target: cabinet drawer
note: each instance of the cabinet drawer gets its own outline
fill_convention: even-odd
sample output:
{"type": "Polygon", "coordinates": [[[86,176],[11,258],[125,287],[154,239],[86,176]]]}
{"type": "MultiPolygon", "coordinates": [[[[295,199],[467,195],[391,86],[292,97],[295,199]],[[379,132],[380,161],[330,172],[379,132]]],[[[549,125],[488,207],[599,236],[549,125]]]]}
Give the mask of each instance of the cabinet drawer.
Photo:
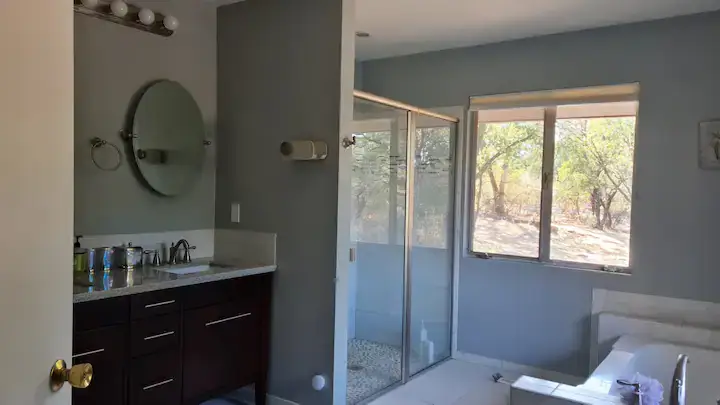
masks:
{"type": "Polygon", "coordinates": [[[139,319],[171,313],[177,313],[180,308],[180,294],[178,289],[168,289],[138,294],[131,296],[130,309],[130,314],[132,319],[139,319]]]}
{"type": "Polygon", "coordinates": [[[264,274],[237,278],[188,286],[183,288],[183,300],[185,309],[191,309],[200,308],[213,305],[226,303],[232,301],[236,302],[251,303],[257,301],[264,280],[268,278],[264,274]]]}
{"type": "Polygon", "coordinates": [[[185,309],[191,309],[204,307],[216,304],[226,303],[232,300],[234,296],[234,286],[232,280],[223,280],[221,281],[205,283],[188,286],[183,288],[183,300],[185,309]]]}
{"type": "Polygon", "coordinates": [[[91,385],[85,389],[72,389],[73,405],[91,405],[100,403],[107,404],[123,404],[125,396],[125,368],[127,329],[124,325],[83,332],[74,334],[72,364],[89,363],[93,366],[93,377],[91,385]]]}
{"type": "Polygon", "coordinates": [[[168,349],[178,348],[180,341],[180,317],[178,313],[164,315],[133,321],[131,325],[131,337],[130,341],[131,349],[131,355],[135,357],[153,353],[161,350],[168,349]]]}
{"type": "Polygon", "coordinates": [[[181,401],[181,358],[178,350],[168,350],[133,360],[132,364],[129,388],[130,392],[130,405],[179,405],[181,401]]]}
{"type": "Polygon", "coordinates": [[[108,326],[121,324],[127,322],[129,318],[129,297],[125,296],[123,297],[110,298],[78,303],[73,305],[73,317],[74,331],[77,332],[102,328],[108,326]]]}

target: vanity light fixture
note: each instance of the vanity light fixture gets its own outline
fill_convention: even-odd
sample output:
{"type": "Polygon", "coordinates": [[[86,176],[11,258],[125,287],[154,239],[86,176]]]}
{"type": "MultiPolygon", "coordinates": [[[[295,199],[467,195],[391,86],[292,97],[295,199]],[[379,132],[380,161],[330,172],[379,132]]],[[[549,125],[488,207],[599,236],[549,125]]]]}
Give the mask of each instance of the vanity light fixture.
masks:
{"type": "Polygon", "coordinates": [[[128,5],[122,0],[113,0],[110,5],[111,12],[117,17],[122,18],[126,16],[128,12],[128,5]]]}
{"type": "Polygon", "coordinates": [[[163,19],[163,24],[165,28],[171,31],[175,31],[178,27],[179,23],[178,19],[173,16],[169,15],[163,19]]]}
{"type": "Polygon", "coordinates": [[[138,16],[138,18],[141,23],[145,25],[152,25],[155,21],[155,13],[151,10],[147,8],[143,8],[139,11],[138,16]]]}
{"type": "Polygon", "coordinates": [[[74,0],[74,12],[97,18],[158,35],[165,36],[170,36],[179,28],[179,22],[176,17],[156,12],[148,8],[141,8],[121,0],[113,0],[109,2],[105,2],[102,0],[74,0]]]}

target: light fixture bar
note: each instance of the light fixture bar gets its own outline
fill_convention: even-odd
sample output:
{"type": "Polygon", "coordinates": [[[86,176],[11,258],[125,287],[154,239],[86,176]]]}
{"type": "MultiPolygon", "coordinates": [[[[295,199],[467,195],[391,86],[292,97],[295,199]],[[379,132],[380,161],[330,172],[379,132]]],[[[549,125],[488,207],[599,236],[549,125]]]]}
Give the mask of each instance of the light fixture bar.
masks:
{"type": "Polygon", "coordinates": [[[97,18],[165,37],[171,36],[177,28],[179,23],[175,17],[156,12],[127,3],[125,3],[121,0],[116,0],[111,3],[106,3],[95,0],[74,0],[74,11],[77,13],[97,18]],[[154,19],[149,18],[151,13],[154,14],[154,19]],[[150,23],[145,25],[140,18],[145,21],[150,23]]]}

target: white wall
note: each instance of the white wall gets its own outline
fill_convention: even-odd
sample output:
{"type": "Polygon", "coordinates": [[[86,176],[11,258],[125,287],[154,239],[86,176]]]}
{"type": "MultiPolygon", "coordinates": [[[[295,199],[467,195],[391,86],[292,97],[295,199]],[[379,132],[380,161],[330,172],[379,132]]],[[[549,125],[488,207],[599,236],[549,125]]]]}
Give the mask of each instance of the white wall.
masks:
{"type": "Polygon", "coordinates": [[[73,148],[73,81],[72,8],[70,3],[53,0],[22,1],[5,0],[0,3],[0,51],[3,57],[0,67],[0,180],[1,198],[0,225],[4,231],[0,237],[0,255],[3,259],[0,274],[0,354],[4,364],[0,372],[0,404],[68,405],[71,401],[69,386],[54,394],[49,391],[48,371],[56,359],[71,360],[72,338],[72,255],[70,245],[72,230],[73,148]]]}

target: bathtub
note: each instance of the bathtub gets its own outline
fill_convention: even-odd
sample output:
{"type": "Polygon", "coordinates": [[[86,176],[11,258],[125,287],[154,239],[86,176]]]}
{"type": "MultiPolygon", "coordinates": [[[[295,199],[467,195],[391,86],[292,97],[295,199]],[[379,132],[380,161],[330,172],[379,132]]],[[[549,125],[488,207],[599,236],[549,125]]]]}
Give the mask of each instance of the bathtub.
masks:
{"type": "Polygon", "coordinates": [[[612,350],[581,387],[585,389],[612,395],[616,394],[613,390],[613,383],[618,379],[632,377],[636,372],[657,379],[664,386],[664,399],[663,404],[669,404],[671,383],[678,356],[682,354],[688,355],[689,361],[686,378],[686,405],[712,405],[719,404],[720,396],[720,351],[643,339],[623,335],[613,346],[612,350]]]}

